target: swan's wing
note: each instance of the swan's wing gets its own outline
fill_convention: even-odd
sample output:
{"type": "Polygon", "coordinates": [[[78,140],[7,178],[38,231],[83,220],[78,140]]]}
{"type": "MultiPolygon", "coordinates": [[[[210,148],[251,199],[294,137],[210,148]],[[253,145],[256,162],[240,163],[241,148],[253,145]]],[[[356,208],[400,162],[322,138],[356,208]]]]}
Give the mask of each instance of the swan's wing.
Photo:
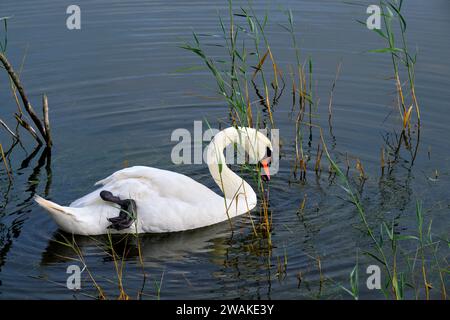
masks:
{"type": "Polygon", "coordinates": [[[148,167],[140,166],[136,166],[117,171],[103,180],[98,181],[95,185],[102,185],[102,187],[91,193],[73,202],[71,206],[77,207],[103,203],[99,195],[101,190],[107,190],[122,198],[132,199],[136,201],[160,197],[185,202],[192,204],[197,204],[209,199],[217,200],[219,196],[203,185],[184,175],[169,171],[148,167]]]}
{"type": "Polygon", "coordinates": [[[117,171],[112,174],[106,178],[102,180],[96,182],[95,185],[102,185],[104,186],[111,183],[125,179],[131,178],[140,179],[145,179],[150,181],[157,176],[157,171],[164,171],[157,169],[148,167],[140,166],[134,166],[117,171]]]}
{"type": "Polygon", "coordinates": [[[148,170],[145,170],[146,167],[132,167],[117,171],[106,178],[95,183],[95,186],[100,186],[98,189],[74,201],[69,205],[72,207],[85,207],[105,204],[100,195],[101,190],[107,190],[111,192],[115,195],[123,199],[132,197],[135,201],[137,197],[141,198],[153,191],[149,187],[149,183],[151,180],[148,170]]]}

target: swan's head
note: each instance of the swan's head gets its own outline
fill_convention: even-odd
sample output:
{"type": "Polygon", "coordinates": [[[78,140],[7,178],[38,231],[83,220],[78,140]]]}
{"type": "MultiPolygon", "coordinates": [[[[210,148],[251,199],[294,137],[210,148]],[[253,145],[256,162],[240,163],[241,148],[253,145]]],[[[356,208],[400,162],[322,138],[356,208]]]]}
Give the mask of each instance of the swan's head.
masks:
{"type": "Polygon", "coordinates": [[[258,164],[261,169],[262,177],[265,181],[270,179],[269,167],[272,157],[273,148],[270,140],[262,133],[257,130],[252,128],[245,127],[243,128],[239,128],[239,134],[241,142],[245,150],[248,154],[250,163],[258,164]]]}

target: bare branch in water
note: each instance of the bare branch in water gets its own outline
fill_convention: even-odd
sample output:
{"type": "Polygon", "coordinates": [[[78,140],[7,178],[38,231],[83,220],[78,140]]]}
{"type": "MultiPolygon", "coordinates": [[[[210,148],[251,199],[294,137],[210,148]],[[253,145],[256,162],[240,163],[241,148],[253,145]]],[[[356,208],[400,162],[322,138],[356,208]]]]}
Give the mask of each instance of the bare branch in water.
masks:
{"type": "Polygon", "coordinates": [[[43,118],[45,133],[46,131],[46,141],[48,146],[51,147],[52,145],[52,140],[51,135],[49,118],[48,109],[48,99],[46,95],[44,93],[43,98],[43,103],[42,101],[43,106],[43,110],[44,120],[43,118]]]}
{"type": "Polygon", "coordinates": [[[6,130],[14,139],[19,140],[19,138],[7,125],[1,118],[0,121],[0,125],[4,127],[6,130]]]}
{"type": "MultiPolygon", "coordinates": [[[[51,146],[51,138],[47,133],[44,125],[41,121],[37,115],[28,99],[24,89],[19,79],[12,66],[4,54],[0,52],[0,60],[2,63],[10,78],[13,82],[19,93],[21,97],[24,107],[43,138],[47,143],[48,146],[51,146]]],[[[31,134],[32,130],[35,134],[33,137],[37,140],[40,141],[36,134],[35,130],[21,118],[16,116],[16,118],[22,126],[26,123],[28,130],[31,134]]],[[[48,114],[47,119],[48,121],[48,114]]]]}
{"type": "Polygon", "coordinates": [[[27,130],[33,137],[38,143],[40,145],[44,144],[42,142],[42,141],[37,134],[34,128],[29,124],[22,118],[16,114],[15,113],[15,117],[19,124],[27,130]]]}

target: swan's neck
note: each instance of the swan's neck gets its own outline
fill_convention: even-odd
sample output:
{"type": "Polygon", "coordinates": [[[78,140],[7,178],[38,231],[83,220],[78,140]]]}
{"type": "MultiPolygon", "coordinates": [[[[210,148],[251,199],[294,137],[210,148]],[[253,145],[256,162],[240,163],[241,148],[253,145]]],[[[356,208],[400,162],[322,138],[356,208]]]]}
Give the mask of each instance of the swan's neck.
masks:
{"type": "Polygon", "coordinates": [[[238,211],[237,213],[240,214],[247,212],[255,207],[257,202],[257,198],[255,192],[249,184],[236,174],[226,165],[226,161],[224,155],[224,151],[227,146],[231,144],[241,144],[242,137],[239,136],[239,131],[235,128],[228,128],[216,134],[207,149],[207,161],[210,172],[215,181],[222,191],[226,200],[227,206],[238,211]]]}

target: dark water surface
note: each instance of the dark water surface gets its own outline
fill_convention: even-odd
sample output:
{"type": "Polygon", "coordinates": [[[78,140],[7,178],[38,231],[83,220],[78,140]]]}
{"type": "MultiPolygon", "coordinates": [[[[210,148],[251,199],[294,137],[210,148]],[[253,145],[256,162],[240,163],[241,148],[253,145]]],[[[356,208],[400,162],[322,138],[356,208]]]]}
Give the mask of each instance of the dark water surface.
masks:
{"type": "MultiPolygon", "coordinates": [[[[127,165],[147,165],[184,173],[217,191],[205,165],[173,165],[169,156],[175,143],[170,141],[171,132],[178,127],[193,131],[193,121],[207,119],[215,127],[219,120],[227,121],[227,105],[215,96],[215,83],[206,70],[178,72],[182,68],[200,65],[198,58],[178,47],[193,33],[220,33],[217,14],[227,15],[227,1],[86,1],[76,1],[82,12],[82,30],[67,31],[65,10],[73,1],[49,0],[1,0],[0,16],[11,16],[8,27],[8,58],[17,67],[25,56],[21,79],[37,109],[43,92],[49,96],[54,144],[50,166],[46,167],[41,149],[33,156],[34,142],[24,142],[26,152],[18,145],[10,157],[15,181],[9,186],[5,169],[0,165],[0,298],[63,299],[86,298],[85,294],[95,295],[87,274],[83,273],[82,292],[74,293],[66,288],[67,268],[77,257],[73,250],[54,241],[59,239],[57,225],[31,200],[34,194],[43,195],[61,204],[66,204],[92,190],[95,182],[127,165]]],[[[317,123],[327,127],[328,97],[338,63],[342,60],[342,71],[334,93],[333,139],[326,129],[330,151],[340,159],[348,152],[352,162],[351,177],[357,177],[353,162],[359,157],[369,178],[360,189],[367,214],[375,227],[383,221],[394,222],[400,234],[416,234],[415,204],[417,200],[423,201],[427,223],[433,219],[433,233],[437,238],[448,239],[449,223],[450,154],[449,150],[450,52],[450,2],[446,0],[406,0],[405,7],[410,47],[419,49],[416,84],[421,106],[422,126],[419,153],[411,171],[407,156],[390,175],[381,177],[379,161],[384,136],[398,127],[398,113],[394,106],[394,86],[388,79],[392,74],[390,59],[387,55],[368,54],[368,50],[384,46],[376,35],[354,21],[365,19],[366,6],[352,6],[341,1],[302,0],[254,3],[255,12],[270,11],[267,35],[279,65],[284,69],[289,88],[288,65],[296,63],[289,34],[277,24],[286,24],[287,20],[280,7],[292,8],[303,57],[313,57],[317,92],[320,99],[317,123]]],[[[371,242],[363,231],[355,208],[336,184],[330,184],[325,161],[322,175],[318,179],[310,162],[306,183],[292,182],[291,167],[294,157],[295,126],[290,119],[291,97],[287,91],[275,110],[275,120],[283,142],[280,172],[271,180],[270,195],[273,218],[272,251],[265,250],[263,241],[254,238],[246,218],[238,219],[238,230],[232,234],[227,223],[189,232],[141,237],[147,282],[143,284],[136,243],[119,243],[116,252],[128,251],[124,271],[124,287],[133,299],[143,287],[144,298],[156,299],[156,283],[163,277],[160,298],[273,298],[350,298],[336,283],[348,285],[349,274],[359,258],[361,294],[363,298],[383,298],[382,293],[365,289],[365,268],[372,263],[362,252],[371,249],[371,242]],[[287,256],[287,274],[277,275],[277,264],[287,256]],[[296,214],[305,193],[308,199],[302,216],[296,214]],[[321,270],[314,258],[320,256],[321,270]]],[[[105,250],[105,238],[78,237],[77,241],[92,273],[109,298],[118,296],[114,263],[105,250]]],[[[12,124],[15,107],[5,74],[0,72],[0,118],[12,124]]],[[[10,145],[10,138],[0,129],[0,140],[5,149],[10,145]]],[[[433,295],[439,298],[439,283],[435,273],[433,295]]],[[[316,150],[319,139],[315,131],[311,149],[316,150]]],[[[448,244],[443,242],[443,256],[448,255],[448,244]]]]}

